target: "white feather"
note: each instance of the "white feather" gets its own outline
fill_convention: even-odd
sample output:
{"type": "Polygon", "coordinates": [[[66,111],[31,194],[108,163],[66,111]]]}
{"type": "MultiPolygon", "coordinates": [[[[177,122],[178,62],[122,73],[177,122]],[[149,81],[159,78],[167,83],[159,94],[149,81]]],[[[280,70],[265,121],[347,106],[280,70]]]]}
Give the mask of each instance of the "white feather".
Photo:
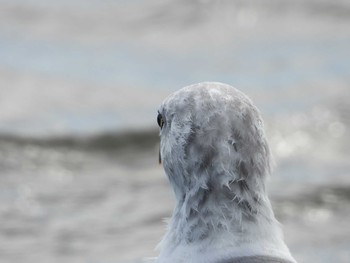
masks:
{"type": "Polygon", "coordinates": [[[264,133],[262,120],[259,112],[248,97],[236,89],[228,85],[219,83],[201,83],[186,87],[171,95],[164,101],[159,110],[165,123],[160,132],[161,142],[161,155],[164,167],[174,191],[177,203],[166,234],[159,245],[160,253],[156,263],[215,263],[221,260],[250,256],[271,256],[295,262],[283,240],[279,224],[275,218],[265,190],[265,179],[270,174],[271,160],[269,148],[264,133]]]}

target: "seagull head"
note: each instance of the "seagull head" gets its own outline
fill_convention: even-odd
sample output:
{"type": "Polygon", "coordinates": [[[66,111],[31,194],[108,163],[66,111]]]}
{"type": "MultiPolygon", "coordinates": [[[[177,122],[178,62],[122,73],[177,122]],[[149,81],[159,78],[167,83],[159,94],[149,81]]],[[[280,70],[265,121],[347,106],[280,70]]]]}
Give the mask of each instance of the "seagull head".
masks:
{"type": "Polygon", "coordinates": [[[204,191],[209,195],[213,195],[217,198],[238,198],[249,203],[265,192],[265,176],[270,173],[270,150],[264,134],[263,123],[259,112],[248,97],[238,90],[228,85],[219,83],[201,83],[186,87],[174,93],[164,100],[159,109],[157,120],[160,127],[160,156],[166,173],[173,188],[178,201],[185,200],[187,195],[194,195],[199,191],[204,191]]]}

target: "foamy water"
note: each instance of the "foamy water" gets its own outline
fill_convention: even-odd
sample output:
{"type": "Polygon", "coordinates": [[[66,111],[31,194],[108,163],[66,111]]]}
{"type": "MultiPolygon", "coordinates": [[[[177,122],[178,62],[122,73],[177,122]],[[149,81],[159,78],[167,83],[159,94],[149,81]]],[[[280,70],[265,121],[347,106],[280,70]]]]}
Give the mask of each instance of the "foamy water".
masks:
{"type": "Polygon", "coordinates": [[[162,168],[157,164],[158,152],[155,118],[158,105],[169,93],[191,83],[210,80],[225,82],[238,88],[250,96],[262,112],[277,166],[269,182],[269,190],[277,216],[284,225],[286,240],[297,260],[301,262],[349,262],[350,175],[349,106],[350,38],[350,5],[345,1],[246,1],[241,3],[229,1],[43,1],[0,0],[0,49],[0,187],[0,262],[138,262],[144,257],[157,255],[153,250],[164,232],[163,218],[170,216],[173,205],[173,197],[162,168]]]}

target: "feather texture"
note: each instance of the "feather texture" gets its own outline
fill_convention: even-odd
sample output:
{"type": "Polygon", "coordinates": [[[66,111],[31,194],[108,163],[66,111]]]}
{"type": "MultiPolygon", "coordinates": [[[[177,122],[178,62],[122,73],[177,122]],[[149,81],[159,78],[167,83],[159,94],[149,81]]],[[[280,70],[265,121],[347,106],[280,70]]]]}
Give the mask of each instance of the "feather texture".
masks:
{"type": "Polygon", "coordinates": [[[162,116],[164,123],[160,132],[160,152],[164,168],[175,193],[176,205],[165,236],[159,245],[160,253],[157,263],[202,262],[215,263],[223,260],[249,256],[270,256],[295,262],[284,242],[278,223],[275,218],[265,188],[265,181],[271,170],[271,156],[269,146],[264,134],[263,122],[259,112],[248,97],[238,90],[228,85],[219,83],[201,83],[186,87],[169,96],[160,106],[159,112],[162,116]]]}

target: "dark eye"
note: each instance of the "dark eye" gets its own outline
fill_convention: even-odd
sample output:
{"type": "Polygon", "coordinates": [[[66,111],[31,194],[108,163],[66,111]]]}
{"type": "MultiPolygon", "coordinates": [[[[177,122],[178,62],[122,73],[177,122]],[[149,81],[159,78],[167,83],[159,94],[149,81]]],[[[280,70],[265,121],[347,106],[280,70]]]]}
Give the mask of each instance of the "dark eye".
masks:
{"type": "Polygon", "coordinates": [[[163,116],[159,113],[158,112],[157,121],[157,122],[160,128],[162,128],[164,124],[163,116]]]}

